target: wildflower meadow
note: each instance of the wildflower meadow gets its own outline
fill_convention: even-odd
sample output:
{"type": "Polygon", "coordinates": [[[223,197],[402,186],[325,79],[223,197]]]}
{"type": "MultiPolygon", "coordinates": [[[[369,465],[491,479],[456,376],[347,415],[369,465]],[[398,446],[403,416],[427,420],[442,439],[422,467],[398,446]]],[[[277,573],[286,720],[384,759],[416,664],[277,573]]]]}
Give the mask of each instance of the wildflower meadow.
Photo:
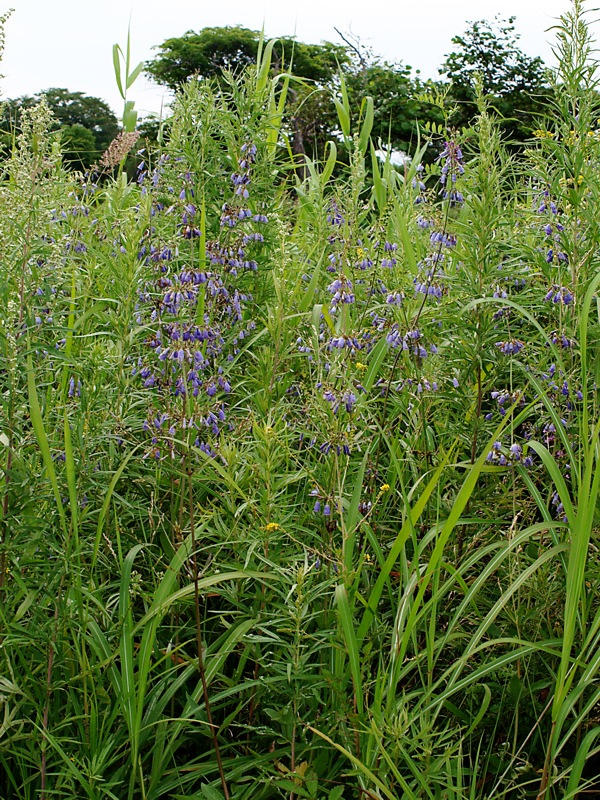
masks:
{"type": "Polygon", "coordinates": [[[351,108],[343,76],[331,99],[340,127],[321,160],[298,161],[291,149],[283,109],[295,75],[271,70],[272,42],[261,42],[257,63],[220,81],[192,80],[180,89],[158,146],[142,146],[130,100],[124,130],[89,172],[67,170],[44,102],[25,110],[0,182],[0,798],[35,800],[263,800],[570,799],[600,796],[600,78],[582,3],[575,0],[555,28],[558,67],[551,73],[553,97],[525,149],[509,148],[488,98],[479,90],[476,125],[454,130],[451,106],[435,93],[422,100],[447,122],[423,128],[403,166],[394,166],[372,139],[373,99],[351,108]],[[124,167],[128,156],[136,160],[133,178],[124,167]]]}

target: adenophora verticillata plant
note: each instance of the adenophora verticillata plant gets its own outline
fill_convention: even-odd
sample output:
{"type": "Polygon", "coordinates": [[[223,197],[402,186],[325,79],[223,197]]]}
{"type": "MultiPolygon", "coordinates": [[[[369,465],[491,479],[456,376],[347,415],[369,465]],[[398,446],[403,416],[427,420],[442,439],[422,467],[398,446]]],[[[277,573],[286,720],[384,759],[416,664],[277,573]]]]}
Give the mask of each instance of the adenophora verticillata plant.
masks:
{"type": "MultiPolygon", "coordinates": [[[[143,427],[152,434],[149,453],[153,458],[176,457],[176,440],[190,441],[211,458],[216,456],[221,432],[227,421],[228,397],[232,390],[228,375],[231,363],[239,356],[244,341],[256,324],[247,311],[253,300],[244,273],[255,271],[259,268],[254,254],[265,239],[261,229],[269,222],[265,214],[254,214],[247,204],[250,198],[251,172],[257,153],[256,145],[247,142],[241,146],[238,161],[238,172],[232,173],[233,199],[222,206],[219,238],[207,241],[206,216],[194,203],[196,178],[189,170],[180,173],[181,188],[176,202],[170,209],[156,208],[158,214],[168,214],[173,218],[172,246],[154,244],[152,233],[140,245],[139,257],[149,267],[150,275],[143,280],[137,319],[146,331],[145,347],[151,356],[139,356],[134,372],[157,398],[143,427]],[[176,237],[190,241],[190,253],[176,242],[176,237]],[[157,414],[153,407],[162,403],[167,410],[157,414]],[[194,240],[201,241],[194,259],[194,240]],[[174,398],[180,398],[182,403],[174,405],[174,398]]],[[[148,192],[159,193],[163,190],[160,165],[148,192]]]]}

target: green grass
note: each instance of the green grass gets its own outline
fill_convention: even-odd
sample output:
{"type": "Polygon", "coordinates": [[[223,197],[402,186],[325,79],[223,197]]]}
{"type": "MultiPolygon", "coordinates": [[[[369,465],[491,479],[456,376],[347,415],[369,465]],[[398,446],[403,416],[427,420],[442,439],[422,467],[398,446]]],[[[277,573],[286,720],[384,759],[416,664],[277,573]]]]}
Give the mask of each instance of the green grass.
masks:
{"type": "Polygon", "coordinates": [[[83,176],[63,170],[44,106],[29,110],[2,177],[0,312],[0,797],[113,800],[379,797],[394,799],[575,798],[600,786],[598,730],[600,606],[598,602],[600,309],[598,299],[600,107],[583,11],[577,1],[558,27],[555,104],[525,152],[509,155],[483,96],[475,129],[421,142],[405,171],[378,162],[371,139],[372,101],[351,110],[343,82],[335,99],[341,138],[327,147],[324,163],[308,162],[303,179],[292,160],[284,111],[293,76],[270,77],[271,43],[262,45],[258,65],[220,85],[189,83],[177,98],[160,151],[144,154],[145,172],[132,184],[121,171],[83,176]],[[424,171],[417,168],[427,145],[441,156],[424,171]]]}

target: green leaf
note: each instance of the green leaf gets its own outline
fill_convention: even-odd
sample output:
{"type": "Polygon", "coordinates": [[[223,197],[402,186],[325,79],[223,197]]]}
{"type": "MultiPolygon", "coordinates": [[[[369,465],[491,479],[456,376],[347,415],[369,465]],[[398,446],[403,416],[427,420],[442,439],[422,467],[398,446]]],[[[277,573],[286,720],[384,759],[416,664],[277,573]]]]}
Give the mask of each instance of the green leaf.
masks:
{"type": "Polygon", "coordinates": [[[133,456],[142,446],[141,444],[133,448],[127,455],[113,476],[109,485],[99,514],[92,557],[92,567],[95,566],[97,560],[99,547],[106,518],[115,488],[125,469],[128,463],[133,456]]]}
{"type": "Polygon", "coordinates": [[[121,62],[122,52],[120,46],[114,43],[112,52],[113,56],[113,64],[115,76],[116,81],[119,92],[123,100],[125,100],[125,93],[123,89],[121,77],[121,62]]]}
{"type": "Polygon", "coordinates": [[[61,492],[59,486],[47,436],[45,429],[35,383],[34,371],[31,353],[27,353],[27,378],[29,409],[29,413],[32,425],[42,456],[43,461],[53,492],[65,539],[67,539],[67,527],[61,492]]]}
{"type": "Polygon", "coordinates": [[[262,96],[268,80],[272,57],[273,48],[278,40],[276,38],[268,41],[257,63],[257,71],[256,94],[257,98],[262,96]]]}
{"type": "Polygon", "coordinates": [[[372,130],[374,119],[374,105],[373,98],[368,96],[363,99],[361,106],[361,113],[362,123],[360,128],[358,144],[359,149],[363,156],[366,154],[370,136],[372,130]],[[363,109],[364,111],[364,118],[363,115],[363,109]]]}
{"type": "Polygon", "coordinates": [[[490,704],[492,696],[491,690],[487,684],[478,684],[483,687],[484,693],[483,700],[475,716],[466,732],[465,736],[470,736],[480,723],[486,714],[490,704]]]}
{"type": "Polygon", "coordinates": [[[577,797],[580,791],[580,784],[583,770],[588,760],[588,756],[589,752],[596,740],[600,735],[600,726],[597,726],[588,732],[579,746],[572,765],[569,780],[563,800],[569,800],[577,797]]]}
{"type": "MultiPolygon", "coordinates": [[[[200,206],[200,227],[201,235],[199,239],[199,255],[198,253],[200,268],[203,269],[206,267],[206,203],[203,195],[200,206]]],[[[204,324],[205,300],[206,284],[200,284],[196,309],[196,325],[202,327],[204,324]]]]}
{"type": "Polygon", "coordinates": [[[335,107],[337,111],[341,129],[346,141],[349,137],[350,133],[350,118],[348,113],[343,104],[339,100],[338,98],[334,97],[333,99],[335,107]]]}
{"type": "Polygon", "coordinates": [[[407,510],[407,517],[392,545],[385,563],[371,592],[358,632],[358,639],[361,644],[375,617],[377,609],[384,587],[411,532],[423,512],[428,501],[439,482],[443,471],[449,462],[453,449],[452,447],[441,460],[431,479],[412,508],[407,510]]]}
{"type": "Polygon", "coordinates": [[[280,74],[273,78],[269,98],[269,119],[266,140],[271,156],[275,156],[277,142],[278,140],[287,98],[291,76],[288,74],[280,74]],[[275,99],[275,92],[277,84],[283,77],[283,83],[277,103],[275,99]]]}
{"type": "Polygon", "coordinates": [[[76,472],[74,455],[72,445],[70,426],[67,406],[65,406],[63,422],[64,430],[65,465],[69,497],[69,502],[71,514],[71,522],[74,540],[75,553],[77,554],[79,549],[78,516],[78,504],[76,480],[76,472]]]}
{"type": "Polygon", "coordinates": [[[382,213],[385,208],[387,200],[387,188],[383,183],[380,170],[379,159],[376,153],[376,149],[371,141],[371,159],[373,178],[373,192],[379,212],[382,213]]]}
{"type": "Polygon", "coordinates": [[[128,25],[127,42],[126,46],[125,67],[126,75],[130,74],[129,73],[130,57],[131,50],[130,45],[131,40],[130,33],[130,24],[128,25]]]}
{"type": "Polygon", "coordinates": [[[221,791],[217,789],[209,784],[201,784],[201,792],[203,796],[208,800],[223,800],[224,796],[221,791]]]}
{"type": "Polygon", "coordinates": [[[321,173],[322,185],[324,186],[330,178],[337,162],[337,148],[334,142],[330,140],[326,143],[325,153],[329,147],[329,151],[326,162],[321,173]]]}
{"type": "Polygon", "coordinates": [[[381,367],[388,353],[390,347],[385,339],[386,338],[382,338],[373,349],[370,354],[368,367],[362,384],[365,390],[365,398],[369,393],[380,375],[381,367]]]}
{"type": "Polygon", "coordinates": [[[373,783],[388,800],[398,800],[397,795],[393,794],[379,778],[358,758],[345,748],[331,739],[330,737],[308,724],[307,728],[326,741],[349,759],[359,772],[362,775],[373,783]]]}
{"type": "Polygon", "coordinates": [[[370,455],[370,449],[367,447],[358,473],[354,479],[354,489],[349,508],[343,519],[343,555],[345,572],[348,576],[352,572],[354,556],[354,547],[358,525],[361,515],[359,512],[360,501],[363,493],[363,487],[364,475],[368,459],[370,455]]]}
{"type": "Polygon", "coordinates": [[[359,713],[362,714],[364,710],[364,706],[359,645],[354,628],[353,619],[353,614],[350,608],[346,588],[342,583],[336,587],[335,594],[338,612],[349,658],[351,675],[353,681],[356,705],[359,713]]]}
{"type": "Polygon", "coordinates": [[[302,298],[299,303],[299,310],[302,312],[306,312],[313,301],[315,294],[315,290],[317,289],[321,272],[321,261],[315,265],[315,270],[308,285],[305,288],[303,292],[302,298]]]}
{"type": "Polygon", "coordinates": [[[128,100],[125,104],[123,115],[123,127],[125,131],[129,132],[133,132],[136,126],[138,114],[134,107],[134,101],[128,100]]]}
{"type": "Polygon", "coordinates": [[[136,555],[143,549],[143,545],[138,544],[131,549],[124,560],[121,577],[118,608],[121,631],[119,652],[121,665],[120,669],[121,677],[122,694],[119,700],[131,740],[131,761],[134,768],[137,763],[137,758],[139,739],[139,725],[136,725],[136,679],[134,674],[133,635],[133,620],[131,608],[130,587],[132,567],[136,555]]]}
{"type": "Polygon", "coordinates": [[[140,62],[135,68],[132,73],[127,76],[126,84],[126,88],[129,89],[133,84],[139,76],[143,69],[146,62],[140,62]]]}
{"type": "Polygon", "coordinates": [[[347,88],[343,73],[340,69],[339,74],[340,81],[341,101],[338,97],[334,95],[333,99],[335,107],[337,111],[341,130],[346,140],[350,137],[350,109],[347,88]]]}

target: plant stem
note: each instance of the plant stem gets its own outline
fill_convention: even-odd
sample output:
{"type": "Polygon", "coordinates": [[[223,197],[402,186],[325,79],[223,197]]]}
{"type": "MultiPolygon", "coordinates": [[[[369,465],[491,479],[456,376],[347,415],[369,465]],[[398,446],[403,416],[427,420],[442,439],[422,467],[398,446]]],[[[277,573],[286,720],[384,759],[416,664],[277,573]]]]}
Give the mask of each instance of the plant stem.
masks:
{"type": "Polygon", "coordinates": [[[197,564],[197,553],[195,531],[192,472],[188,464],[189,510],[190,523],[192,542],[192,563],[194,582],[194,602],[198,671],[200,676],[208,723],[211,731],[218,769],[225,800],[229,800],[229,793],[223,767],[217,734],[218,729],[213,720],[204,665],[199,602],[199,576],[197,564]]]}

